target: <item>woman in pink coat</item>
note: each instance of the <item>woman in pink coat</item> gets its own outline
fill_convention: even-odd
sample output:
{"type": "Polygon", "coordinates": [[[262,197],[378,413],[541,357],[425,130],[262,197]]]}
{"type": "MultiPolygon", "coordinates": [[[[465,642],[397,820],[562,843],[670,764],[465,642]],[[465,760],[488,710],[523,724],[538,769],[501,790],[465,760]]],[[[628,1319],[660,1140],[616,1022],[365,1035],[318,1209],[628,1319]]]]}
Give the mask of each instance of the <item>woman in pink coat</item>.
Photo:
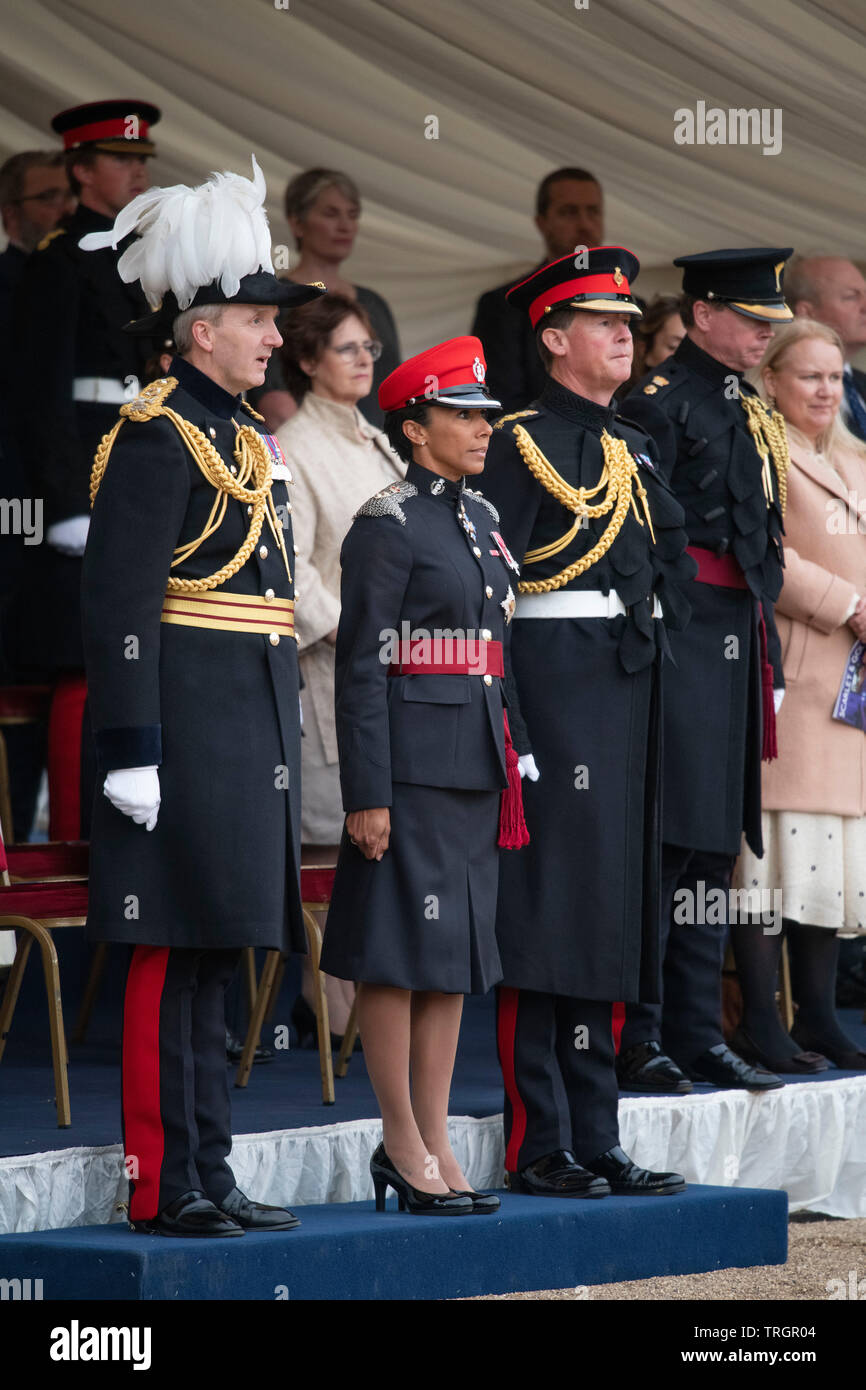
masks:
{"type": "Polygon", "coordinates": [[[778,716],[778,758],[763,771],[763,860],[744,848],[735,872],[734,887],[762,892],[762,908],[778,906],[775,922],[736,922],[730,929],[745,1008],[733,1045],[742,1054],[782,1072],[826,1070],[827,1058],[842,1069],[866,1070],[866,1054],[843,1032],[834,1009],[839,936],[866,933],[866,728],[839,721],[832,716],[853,644],[866,640],[866,448],[847,431],[838,414],[843,388],[843,346],[831,327],[800,317],[775,335],[758,370],[758,387],[785,417],[791,458],[785,524],[785,579],[775,612],[783,651],[786,694],[778,716]],[[783,1026],[774,998],[784,929],[789,945],[793,996],[799,1010],[790,1036],[783,1026]]]}

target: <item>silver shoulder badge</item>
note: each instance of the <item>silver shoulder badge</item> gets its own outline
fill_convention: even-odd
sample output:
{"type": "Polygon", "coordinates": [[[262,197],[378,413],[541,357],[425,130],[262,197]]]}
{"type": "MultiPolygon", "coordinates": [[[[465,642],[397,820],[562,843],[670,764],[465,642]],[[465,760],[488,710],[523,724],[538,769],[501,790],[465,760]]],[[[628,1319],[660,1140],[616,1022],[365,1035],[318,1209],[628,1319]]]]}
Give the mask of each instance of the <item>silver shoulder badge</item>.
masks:
{"type": "Polygon", "coordinates": [[[407,523],[401,504],[411,497],[417,495],[418,489],[414,484],[404,481],[396,481],[385,487],[362,504],[355,513],[355,517],[364,516],[394,516],[403,526],[407,523]]]}
{"type": "Polygon", "coordinates": [[[500,519],[498,511],[495,507],[483,494],[480,490],[474,490],[470,488],[465,488],[465,492],[488,509],[497,525],[500,519]]]}

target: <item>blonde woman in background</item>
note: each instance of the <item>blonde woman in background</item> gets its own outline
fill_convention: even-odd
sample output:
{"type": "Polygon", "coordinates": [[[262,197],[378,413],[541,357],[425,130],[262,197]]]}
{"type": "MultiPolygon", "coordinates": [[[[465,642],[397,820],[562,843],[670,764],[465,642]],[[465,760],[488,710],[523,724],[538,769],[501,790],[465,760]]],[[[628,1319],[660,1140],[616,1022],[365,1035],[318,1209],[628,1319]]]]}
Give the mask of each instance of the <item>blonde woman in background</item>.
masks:
{"type": "Polygon", "coordinates": [[[775,610],[783,652],[786,695],[778,717],[778,759],[764,768],[762,810],[764,857],[759,860],[745,847],[735,870],[733,887],[768,891],[781,889],[781,922],[768,932],[758,923],[732,924],[731,934],[743,996],[743,1018],[731,1044],[742,1054],[779,1072],[808,1072],[826,1069],[828,1059],[843,1069],[866,1070],[866,1055],[842,1030],[834,1008],[839,936],[866,933],[866,740],[863,730],[833,719],[832,714],[852,643],[866,639],[866,447],[847,430],[838,413],[843,389],[843,346],[833,328],[800,317],[776,333],[754,375],[757,388],[785,417],[791,457],[786,515],[784,585],[775,610]],[[789,946],[793,996],[799,1010],[790,1036],[784,1028],[775,1001],[783,923],[789,946]]]}
{"type": "MultiPolygon", "coordinates": [[[[358,507],[382,487],[403,477],[406,466],[391,449],[384,434],[363,416],[357,403],[369,394],[381,348],[363,306],[348,297],[328,293],[284,327],[283,366],[289,388],[300,406],[276,434],[293,477],[292,516],[296,548],[296,628],[303,685],[302,792],[302,862],[335,865],[344,822],[340,785],[334,709],[334,647],[340,611],[340,548],[358,507]]],[[[355,991],[351,983],[326,977],[330,1022],[336,1036],[344,1032],[355,991]]],[[[301,1042],[316,1035],[311,972],[305,962],[302,994],[293,1007],[292,1018],[301,1042]]]]}

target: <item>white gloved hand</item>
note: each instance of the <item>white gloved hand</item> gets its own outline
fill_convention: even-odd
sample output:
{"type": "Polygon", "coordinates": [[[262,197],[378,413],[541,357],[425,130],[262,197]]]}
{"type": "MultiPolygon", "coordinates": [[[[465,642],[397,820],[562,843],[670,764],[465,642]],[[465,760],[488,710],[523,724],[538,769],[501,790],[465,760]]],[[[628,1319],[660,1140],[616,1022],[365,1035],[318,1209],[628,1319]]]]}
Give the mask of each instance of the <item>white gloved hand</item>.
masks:
{"type": "Polygon", "coordinates": [[[58,522],[49,527],[46,534],[47,543],[63,554],[77,557],[84,554],[89,529],[90,519],[86,514],[58,522]]]}
{"type": "Polygon", "coordinates": [[[161,798],[157,766],[113,770],[107,774],[102,790],[115,808],[138,824],[145,824],[147,831],[152,831],[156,824],[161,798]]]}
{"type": "Polygon", "coordinates": [[[527,776],[531,782],[535,782],[539,780],[540,774],[532,754],[518,756],[518,767],[521,779],[527,776]]]}
{"type": "Polygon", "coordinates": [[[775,688],[773,692],[775,713],[778,714],[785,695],[785,688],[775,688]]]}

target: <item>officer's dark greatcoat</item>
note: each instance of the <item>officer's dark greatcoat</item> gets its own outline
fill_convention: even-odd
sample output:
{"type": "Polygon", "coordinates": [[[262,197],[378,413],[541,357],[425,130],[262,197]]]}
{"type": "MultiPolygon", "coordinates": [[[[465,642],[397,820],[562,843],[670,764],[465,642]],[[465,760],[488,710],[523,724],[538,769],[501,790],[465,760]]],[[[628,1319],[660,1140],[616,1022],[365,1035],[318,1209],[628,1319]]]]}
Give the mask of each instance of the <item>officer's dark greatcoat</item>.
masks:
{"type": "Polygon", "coordinates": [[[596,545],[612,514],[590,519],[557,554],[527,565],[526,554],[561,539],[575,516],[536,479],[520,451],[515,430],[522,427],[569,486],[595,488],[603,473],[602,431],[627,442],[647,493],[655,543],[634,492],[642,525],[630,508],[617,537],[601,559],[556,591],[616,590],[629,612],[612,618],[520,618],[520,603],[511,631],[511,663],[521,711],[510,711],[515,749],[533,752],[541,775],[538,783],[522,782],[530,845],[517,856],[502,855],[498,931],[505,986],[601,1001],[659,997],[658,923],[660,655],[667,650],[666,628],[681,626],[689,616],[680,584],[695,568],[684,554],[683,512],[658,468],[655,446],[640,429],[550,379],[537,402],[518,419],[499,421],[488,452],[484,489],[501,513],[501,530],[521,570],[521,581],[541,581],[561,572],[596,545]],[[664,619],[652,618],[652,593],[661,601],[664,619]]]}
{"type": "Polygon", "coordinates": [[[685,511],[687,533],[692,545],[737,559],[749,588],[727,588],[694,580],[686,585],[693,616],[688,628],[671,639],[678,672],[665,689],[665,797],[663,839],[667,844],[734,855],[739,852],[743,828],[754,851],[761,854],[760,764],[763,726],[762,722],[759,617],[763,611],[775,688],[785,686],[772,607],[783,585],[782,520],[775,485],[772,505],[768,507],[761,480],[761,465],[738,394],[755,394],[741,376],[707,354],[687,337],[671,357],[649,374],[621,406],[624,414],[637,421],[654,438],[670,483],[685,511]]]}
{"type": "Polygon", "coordinates": [[[391,842],[381,861],[366,860],[344,833],[325,937],[323,969],[340,977],[410,989],[459,993],[484,992],[502,976],[495,940],[500,790],[506,785],[502,679],[480,674],[388,674],[387,635],[424,634],[447,641],[449,632],[502,643],[509,589],[517,583],[491,533],[500,529],[495,513],[474,491],[410,462],[404,483],[395,483],[361,507],[342,547],[341,613],[336,646],[336,721],[344,810],[391,807],[391,842]],[[459,523],[460,500],[475,531],[474,540],[459,523]]]}
{"type": "MultiPolygon", "coordinates": [[[[202,533],[216,496],[170,420],[160,416],[140,422],[126,419],[115,441],[96,497],[84,565],[82,598],[89,695],[100,772],[94,806],[88,932],[91,939],[176,947],[305,949],[299,898],[300,762],[297,647],[293,637],[213,630],[162,623],[161,614],[169,574],[188,579],[212,574],[232,559],[248,534],[247,504],[229,497],[223,522],[189,559],[170,571],[174,549],[202,533]],[[101,791],[108,770],[159,764],[161,803],[157,826],[151,833],[113,807],[101,791]]],[[[236,425],[256,425],[242,403],[181,358],[170,369],[180,382],[164,403],[203,432],[231,467],[236,425]]],[[[294,593],[278,546],[266,523],[252,555],[216,592],[291,597],[294,593]]],[[[290,567],[294,560],[286,483],[274,481],[272,494],[282,520],[290,567]]]]}
{"type": "MultiPolygon", "coordinates": [[[[111,379],[120,387],[128,381],[130,398],[135,395],[151,350],[150,340],[123,333],[124,324],[145,314],[148,306],[138,283],[124,284],[117,271],[117,261],[128,243],[87,253],[77,245],[83,235],[112,227],[112,220],[82,205],[29,257],[17,290],[15,312],[17,427],[21,457],[30,494],[44,499],[44,527],[89,512],[89,482],[95,448],[117,419],[118,403],[74,401],[72,392],[75,378],[111,379]]],[[[79,592],[82,560],[59,553],[47,544],[33,548],[16,651],[20,665],[49,668],[82,667],[79,592]]]]}

